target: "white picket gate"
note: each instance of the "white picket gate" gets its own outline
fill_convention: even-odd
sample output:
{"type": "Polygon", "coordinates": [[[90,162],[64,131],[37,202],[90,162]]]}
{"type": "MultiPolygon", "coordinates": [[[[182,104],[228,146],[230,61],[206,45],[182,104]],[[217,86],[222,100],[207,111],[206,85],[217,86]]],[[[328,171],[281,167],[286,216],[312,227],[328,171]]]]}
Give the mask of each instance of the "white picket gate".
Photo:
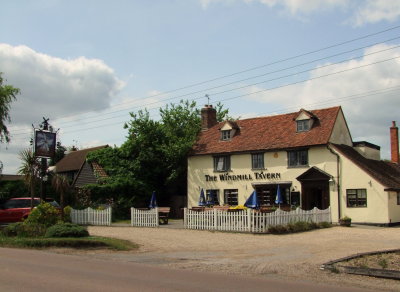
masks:
{"type": "Polygon", "coordinates": [[[84,225],[104,225],[109,226],[111,225],[112,217],[112,208],[110,207],[106,209],[102,210],[96,210],[89,207],[83,210],[78,210],[72,209],[71,212],[71,219],[72,223],[84,225]]]}
{"type": "Polygon", "coordinates": [[[159,226],[159,215],[158,208],[153,208],[149,210],[142,210],[131,207],[131,226],[144,227],[155,227],[159,226]]]}
{"type": "Polygon", "coordinates": [[[213,209],[214,210],[199,211],[184,209],[184,226],[188,229],[213,230],[242,232],[263,233],[267,232],[269,226],[284,225],[295,222],[300,221],[320,223],[321,222],[331,222],[331,212],[330,207],[328,209],[322,210],[315,208],[311,210],[303,210],[299,208],[288,212],[278,209],[274,212],[270,213],[262,213],[251,209],[230,211],[213,209]]]}

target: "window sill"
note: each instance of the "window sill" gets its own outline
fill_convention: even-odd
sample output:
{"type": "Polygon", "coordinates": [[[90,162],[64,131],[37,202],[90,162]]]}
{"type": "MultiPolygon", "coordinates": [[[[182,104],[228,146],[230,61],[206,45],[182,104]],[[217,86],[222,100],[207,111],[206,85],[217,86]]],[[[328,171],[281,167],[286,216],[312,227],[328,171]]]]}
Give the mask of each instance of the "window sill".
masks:
{"type": "Polygon", "coordinates": [[[367,208],[367,206],[347,206],[347,208],[367,208]]]}
{"type": "Polygon", "coordinates": [[[307,165],[298,165],[294,166],[287,166],[287,168],[308,168],[311,166],[307,165]]]}

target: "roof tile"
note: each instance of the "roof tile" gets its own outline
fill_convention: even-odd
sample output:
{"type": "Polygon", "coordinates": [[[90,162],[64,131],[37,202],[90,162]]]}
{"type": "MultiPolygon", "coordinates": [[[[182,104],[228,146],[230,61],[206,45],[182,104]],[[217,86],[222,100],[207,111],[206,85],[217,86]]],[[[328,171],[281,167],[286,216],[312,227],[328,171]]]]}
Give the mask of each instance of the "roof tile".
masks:
{"type": "Polygon", "coordinates": [[[239,129],[231,140],[227,141],[220,140],[220,129],[224,122],[220,123],[209,129],[201,132],[192,150],[191,155],[196,155],[251,151],[283,149],[298,147],[327,144],[330,138],[338,114],[341,109],[339,106],[330,108],[311,111],[314,116],[318,118],[314,123],[312,128],[308,131],[304,132],[297,132],[295,119],[299,113],[298,112],[287,114],[240,120],[235,121],[239,129]]]}

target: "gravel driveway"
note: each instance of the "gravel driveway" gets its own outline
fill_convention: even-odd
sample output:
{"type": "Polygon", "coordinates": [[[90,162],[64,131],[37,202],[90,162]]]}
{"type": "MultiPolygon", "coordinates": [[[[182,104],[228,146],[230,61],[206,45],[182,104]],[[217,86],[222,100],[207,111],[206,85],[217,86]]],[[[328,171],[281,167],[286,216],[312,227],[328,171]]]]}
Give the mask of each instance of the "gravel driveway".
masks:
{"type": "Polygon", "coordinates": [[[162,228],[108,227],[89,227],[90,234],[94,235],[112,237],[129,240],[139,244],[139,250],[132,252],[91,252],[85,255],[110,260],[116,260],[129,261],[166,266],[179,269],[188,269],[250,275],[261,277],[268,277],[298,281],[309,281],[337,285],[370,288],[381,291],[400,291],[400,281],[330,273],[319,269],[320,265],[331,260],[362,252],[400,248],[400,228],[364,227],[360,226],[348,228],[339,226],[331,228],[296,234],[280,235],[259,235],[162,228]]]}

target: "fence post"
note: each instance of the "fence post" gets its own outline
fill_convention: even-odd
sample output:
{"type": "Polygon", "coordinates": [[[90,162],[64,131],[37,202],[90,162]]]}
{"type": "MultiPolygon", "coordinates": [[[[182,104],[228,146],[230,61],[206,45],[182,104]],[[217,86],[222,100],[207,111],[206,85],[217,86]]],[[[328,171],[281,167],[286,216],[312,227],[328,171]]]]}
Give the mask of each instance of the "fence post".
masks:
{"type": "Polygon", "coordinates": [[[187,226],[187,208],[184,208],[184,227],[186,230],[187,226]]]}
{"type": "Polygon", "coordinates": [[[249,207],[247,210],[247,226],[248,224],[247,228],[248,232],[252,232],[252,223],[251,225],[252,221],[251,210],[249,207]]]}
{"type": "Polygon", "coordinates": [[[213,217],[214,220],[213,225],[214,230],[215,230],[219,229],[216,227],[218,227],[217,220],[217,209],[213,209],[214,213],[213,211],[214,215],[213,213],[214,217],[213,215],[214,219],[213,217]]]}
{"type": "Polygon", "coordinates": [[[159,216],[158,207],[155,208],[156,216],[156,225],[158,228],[159,224],[159,216]]]}

